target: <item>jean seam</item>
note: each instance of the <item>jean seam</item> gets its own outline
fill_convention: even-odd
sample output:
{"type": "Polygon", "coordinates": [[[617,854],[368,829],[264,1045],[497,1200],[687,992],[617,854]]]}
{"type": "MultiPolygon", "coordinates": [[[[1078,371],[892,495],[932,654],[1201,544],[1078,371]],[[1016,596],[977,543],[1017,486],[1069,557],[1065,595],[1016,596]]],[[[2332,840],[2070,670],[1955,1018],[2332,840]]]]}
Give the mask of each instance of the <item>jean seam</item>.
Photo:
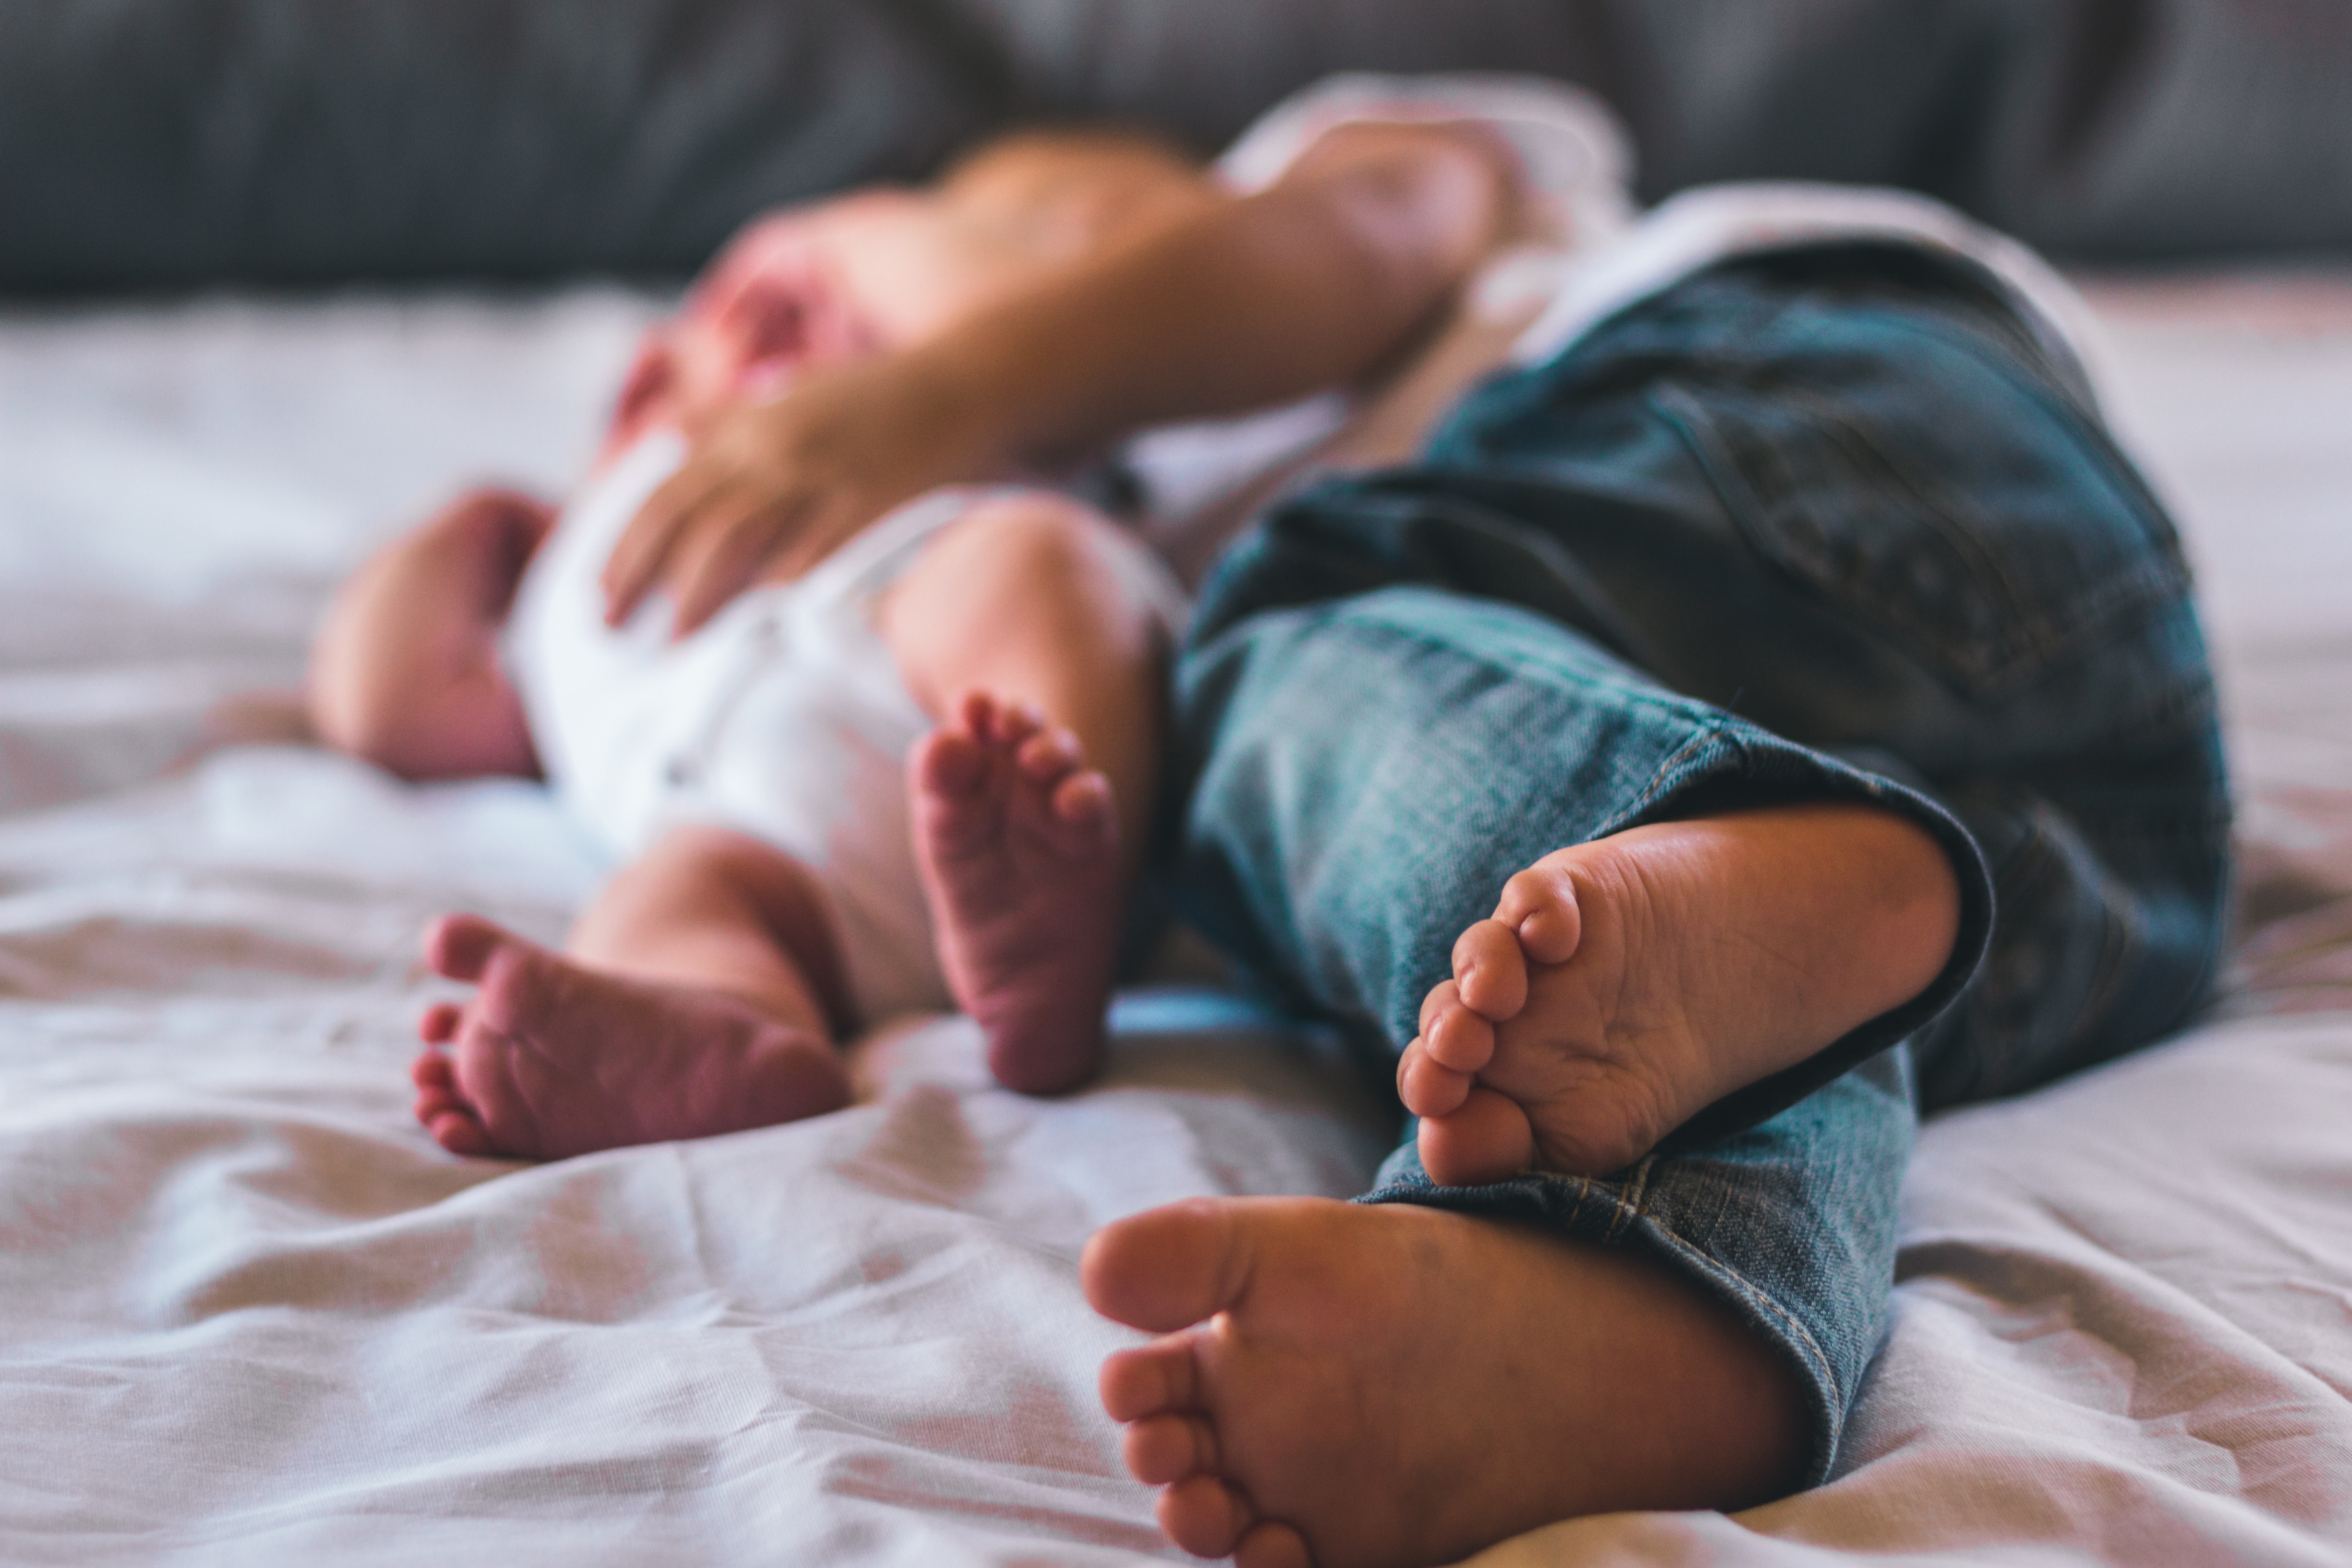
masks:
{"type": "Polygon", "coordinates": [[[1660,764],[1643,790],[1640,804],[1645,808],[1669,790],[1685,770],[1685,764],[1694,754],[1721,744],[1738,745],[1718,724],[1709,726],[1706,733],[1693,737],[1660,764]]]}
{"type": "Polygon", "coordinates": [[[1615,1241],[1635,1217],[1643,1213],[1651,1174],[1654,1167],[1657,1156],[1652,1154],[1643,1156],[1626,1174],[1625,1186],[1618,1196],[1620,1222],[1611,1227],[1610,1240],[1615,1241]]]}
{"type": "MultiPolygon", "coordinates": [[[[1785,1342],[1794,1346],[1828,1393],[1836,1411],[1846,1411],[1849,1400],[1837,1371],[1805,1325],[1741,1273],[1712,1257],[1653,1216],[1644,1215],[1665,1243],[1659,1249],[1680,1255],[1780,1327],[1785,1342]]],[[[1824,1468],[1833,1457],[1835,1439],[1829,1444],[1832,1452],[1822,1455],[1824,1468]]]]}
{"type": "Polygon", "coordinates": [[[1598,837],[1623,830],[1623,824],[1638,820],[1674,793],[1703,768],[1686,764],[1695,753],[1720,748],[1736,754],[1744,767],[1749,756],[1749,747],[1720,720],[1707,721],[1705,732],[1693,737],[1658,765],[1632,808],[1611,821],[1598,837]]]}
{"type": "Polygon", "coordinates": [[[1996,581],[2013,610],[2031,602],[2023,586],[1997,552],[1989,548],[1969,517],[1955,517],[1956,497],[1931,498],[1911,475],[1831,399],[1790,388],[1780,393],[1791,406],[1803,410],[1859,466],[1867,463],[1885,484],[1902,493],[1941,538],[1996,581]]]}
{"type": "Polygon", "coordinates": [[[1633,1166],[1626,1190],[1616,1197],[1623,1220],[1611,1229],[1612,1241],[1636,1218],[1647,1220],[1655,1232],[1672,1241],[1674,1249],[1720,1273],[1722,1280],[1752,1306],[1780,1323],[1831,1392],[1840,1410],[1845,1407],[1844,1391],[1832,1364],[1805,1325],[1741,1273],[1703,1251],[1647,1207],[1650,1176],[1660,1157],[1652,1153],[1633,1166]]]}
{"type": "MultiPolygon", "coordinates": [[[[2036,818],[2048,805],[2035,799],[2021,816],[2028,836],[1996,874],[1993,883],[1995,906],[2015,908],[2041,883],[2053,877],[2058,852],[2050,842],[2048,833],[2036,818]]],[[[2016,1042],[2011,1030],[1979,1030],[1980,1045],[1976,1054],[1977,1074],[1970,1096],[1983,1096],[1989,1083],[2007,1081],[2016,1042]]],[[[2068,1034],[2080,1023],[2080,1012],[2067,1026],[2068,1034]]]]}
{"type": "MultiPolygon", "coordinates": [[[[1707,707],[1701,700],[1664,689],[1649,690],[1639,685],[1618,683],[1614,687],[1627,701],[1704,727],[1706,732],[1685,743],[1661,766],[1661,771],[1694,747],[1717,738],[1731,739],[1724,731],[1724,715],[1692,711],[1707,707]]],[[[1375,622],[1364,628],[1391,636],[1423,650],[1437,652],[1516,677],[1535,665],[1485,651],[1472,652],[1456,643],[1410,626],[1375,622]]],[[[1545,665],[1545,672],[1591,688],[1606,684],[1579,673],[1545,665]]],[[[1337,613],[1364,598],[1405,588],[1419,589],[1420,585],[1392,583],[1368,594],[1337,601],[1337,613]]],[[[1557,631],[1559,627],[1537,612],[1506,601],[1481,601],[1498,604],[1539,621],[1557,631]]]]}
{"type": "Polygon", "coordinates": [[[2125,976],[2137,941],[2129,922],[2111,915],[2106,922],[2098,970],[2090,995],[2060,1039],[2062,1053],[2080,1047],[2086,1034],[2094,1032],[2096,1024],[2104,1020],[2125,976]]]}
{"type": "MultiPolygon", "coordinates": [[[[1795,388],[1774,388],[1777,398],[1801,412],[1858,467],[1868,467],[1886,487],[1898,493],[1935,534],[1996,584],[2013,609],[2025,601],[2017,580],[1967,524],[1948,515],[1946,506],[1927,497],[1908,473],[1888,456],[1832,400],[1795,388]]],[[[1653,394],[1654,403],[1683,430],[1686,440],[1702,441],[1741,474],[1742,487],[1761,513],[1765,508],[1753,486],[1746,483],[1745,466],[1702,403],[1677,383],[1663,382],[1653,394]]],[[[1824,578],[1835,575],[1818,551],[1802,550],[1824,578]]],[[[1754,455],[1778,465],[1778,454],[1768,444],[1754,455]]],[[[1784,494],[1801,487],[1783,475],[1780,488],[1784,494]]],[[[1745,382],[1732,382],[1742,392],[1753,392],[1745,382]]],[[[1794,542],[1775,532],[1783,543],[1794,548],[1794,542]]]]}
{"type": "Polygon", "coordinates": [[[1942,340],[1976,359],[2067,428],[2081,454],[2116,491],[2147,539],[2156,559],[2085,596],[2074,607],[2073,633],[2053,639],[2034,635],[2032,651],[2045,660],[2085,636],[2089,625],[2115,612],[2118,605],[2139,601],[2152,605],[2176,601],[2190,593],[2193,579],[2181,554],[2176,529],[2129,464],[2115,462],[2110,435],[2069,396],[2001,347],[1970,333],[1967,341],[1943,322],[1906,319],[1907,329],[1942,340]]]}

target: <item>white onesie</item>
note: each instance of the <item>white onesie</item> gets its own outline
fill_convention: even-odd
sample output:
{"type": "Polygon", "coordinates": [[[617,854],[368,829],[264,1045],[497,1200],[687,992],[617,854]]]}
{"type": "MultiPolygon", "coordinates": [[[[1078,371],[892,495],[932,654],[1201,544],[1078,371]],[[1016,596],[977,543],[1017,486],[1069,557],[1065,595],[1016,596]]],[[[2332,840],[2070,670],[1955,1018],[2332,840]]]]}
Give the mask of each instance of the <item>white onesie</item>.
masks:
{"type": "MultiPolygon", "coordinates": [[[[650,434],[593,478],[571,502],[523,579],[506,635],[506,656],[551,784],[567,808],[618,858],[640,855],[669,827],[688,822],[720,823],[769,841],[804,863],[829,903],[859,1014],[870,1024],[898,1013],[950,1008],[912,850],[904,768],[910,748],[935,723],[915,700],[874,622],[876,601],[940,530],[1003,489],[960,488],[930,492],[876,522],[799,580],[745,591],[690,636],[673,642],[671,605],[656,594],[619,630],[605,627],[599,572],[631,517],[682,460],[685,444],[674,432],[650,434]]],[[[1113,559],[1174,633],[1183,617],[1183,595],[1154,557],[1134,543],[1113,559]]]]}

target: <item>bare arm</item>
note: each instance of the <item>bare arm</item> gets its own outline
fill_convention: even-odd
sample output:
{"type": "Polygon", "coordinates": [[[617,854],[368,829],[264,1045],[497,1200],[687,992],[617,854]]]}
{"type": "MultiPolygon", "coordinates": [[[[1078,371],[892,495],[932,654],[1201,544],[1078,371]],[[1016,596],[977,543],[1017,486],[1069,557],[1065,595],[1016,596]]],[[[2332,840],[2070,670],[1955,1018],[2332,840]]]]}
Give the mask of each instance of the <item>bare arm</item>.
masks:
{"type": "Polygon", "coordinates": [[[938,379],[996,423],[998,444],[1017,459],[1044,463],[1076,456],[1149,424],[1252,409],[1362,379],[1396,353],[1449,298],[1486,250],[1509,189],[1496,153],[1462,131],[1367,125],[1329,132],[1273,188],[1214,204],[1197,214],[1053,275],[914,352],[938,379]]]}
{"type": "Polygon", "coordinates": [[[1364,126],[1329,132],[1274,187],[1247,196],[1214,198],[1127,240],[1048,271],[929,340],[889,356],[815,374],[775,402],[729,409],[698,433],[694,457],[639,515],[607,566],[605,581],[616,622],[657,583],[677,594],[680,631],[690,630],[752,581],[797,575],[889,507],[933,486],[1063,464],[1146,424],[1245,410],[1365,378],[1409,344],[1486,252],[1512,193],[1505,158],[1475,135],[1445,129],[1364,126]]]}
{"type": "Polygon", "coordinates": [[[519,698],[501,668],[497,642],[526,565],[553,524],[553,507],[511,489],[483,488],[469,491],[376,554],[340,590],[313,650],[307,687],[313,732],[324,744],[415,780],[496,775],[539,776],[540,768],[519,698]]]}

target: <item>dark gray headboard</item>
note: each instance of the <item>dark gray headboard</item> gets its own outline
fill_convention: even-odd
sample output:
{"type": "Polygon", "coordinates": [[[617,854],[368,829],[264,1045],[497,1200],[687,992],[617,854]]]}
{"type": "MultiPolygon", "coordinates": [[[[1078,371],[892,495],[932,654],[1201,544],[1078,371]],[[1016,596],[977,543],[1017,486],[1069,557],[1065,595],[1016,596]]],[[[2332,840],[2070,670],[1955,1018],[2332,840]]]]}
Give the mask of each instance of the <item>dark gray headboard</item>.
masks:
{"type": "Polygon", "coordinates": [[[692,267],[749,212],[864,179],[918,176],[960,145],[1015,122],[1105,118],[1150,125],[1208,150],[1285,92],[1334,68],[1542,70],[1587,84],[1614,102],[1637,131],[1645,195],[1732,176],[1817,177],[1910,184],[1944,196],[2060,254],[2116,259],[2352,249],[2352,5],[2343,0],[8,0],[0,6],[0,289],[16,292],[379,277],[534,278],[578,271],[672,272],[692,267]]]}

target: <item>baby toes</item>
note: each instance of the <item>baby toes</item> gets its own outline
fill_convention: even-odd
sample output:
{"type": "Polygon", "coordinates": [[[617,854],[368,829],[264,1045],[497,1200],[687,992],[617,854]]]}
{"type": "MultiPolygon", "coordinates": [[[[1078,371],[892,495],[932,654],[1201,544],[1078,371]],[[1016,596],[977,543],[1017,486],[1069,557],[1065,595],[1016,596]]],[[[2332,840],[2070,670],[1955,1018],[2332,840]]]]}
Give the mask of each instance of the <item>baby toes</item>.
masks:
{"type": "Polygon", "coordinates": [[[1496,1027],[1486,1017],[1465,1005],[1439,1009],[1424,1026],[1422,1040],[1428,1054],[1437,1062],[1459,1073],[1471,1074],[1486,1070],[1491,1061],[1497,1043],[1496,1027]]]}
{"type": "Polygon", "coordinates": [[[1459,990],[1455,982],[1450,977],[1433,987],[1425,996],[1419,1013],[1418,1030],[1425,1034],[1430,1025],[1442,1009],[1457,1005],[1459,1001],[1459,990]]]}
{"type": "Polygon", "coordinates": [[[1512,927],[1497,918],[1473,923],[1457,939],[1453,951],[1454,977],[1464,1005],[1491,1021],[1501,1022],[1515,1017],[1527,1003],[1528,982],[1527,957],[1512,927]]]}
{"type": "Polygon", "coordinates": [[[961,802],[981,794],[988,779],[988,754],[970,732],[942,726],[919,740],[913,755],[911,769],[917,789],[924,796],[961,802]]]}
{"type": "Polygon", "coordinates": [[[1216,1435],[1211,1422],[1198,1416],[1170,1412],[1147,1417],[1129,1425],[1122,1439],[1123,1459],[1134,1478],[1149,1485],[1170,1485],[1193,1474],[1215,1474],[1219,1471],[1216,1435]]]}
{"type": "Polygon", "coordinates": [[[1083,749],[1073,732],[1056,727],[1040,730],[1021,742],[1014,755],[1015,764],[1024,776],[1039,786],[1047,786],[1081,765],[1083,749]]]}
{"type": "Polygon", "coordinates": [[[1565,866],[1549,863],[1555,857],[1549,858],[1515,874],[1507,882],[1494,920],[1514,933],[1525,957],[1543,966],[1566,963],[1579,946],[1581,932],[1580,908],[1570,875],[1565,866]]]}
{"type": "Polygon", "coordinates": [[[985,694],[976,693],[966,698],[966,713],[974,735],[985,743],[1012,753],[1045,727],[1044,714],[1033,705],[1023,703],[1003,703],[985,694]]]}
{"type": "Polygon", "coordinates": [[[1417,1039],[1409,1045],[1400,1060],[1397,1086],[1400,1099],[1409,1113],[1424,1118],[1448,1116],[1458,1110],[1475,1085],[1473,1075],[1449,1068],[1431,1056],[1423,1039],[1417,1039]]]}
{"type": "Polygon", "coordinates": [[[1229,1555],[1246,1531],[1257,1522],[1254,1508],[1237,1490],[1212,1476],[1196,1473],[1165,1489],[1156,1511],[1162,1530],[1178,1546],[1200,1557],[1217,1558],[1229,1555]]]}
{"type": "Polygon", "coordinates": [[[489,1156],[498,1153],[485,1127],[471,1113],[459,1107],[448,1106],[428,1119],[422,1117],[431,1136],[444,1150],[464,1156],[489,1156]]]}
{"type": "Polygon", "coordinates": [[[1054,789],[1049,804],[1066,852],[1074,853],[1106,849],[1118,838],[1117,815],[1108,779],[1095,769],[1080,769],[1062,779],[1054,789]]]}
{"type": "Polygon", "coordinates": [[[1304,1539],[1297,1530],[1278,1521],[1262,1521],[1249,1529],[1236,1544],[1233,1556],[1237,1568],[1314,1568],[1314,1559],[1304,1539]]]}
{"type": "Polygon", "coordinates": [[[1474,1085],[1475,1076],[1491,1061],[1496,1042],[1494,1024],[1461,1003],[1454,982],[1448,982],[1433,990],[1423,1011],[1423,1033],[1408,1046],[1400,1061],[1397,1089],[1407,1110],[1423,1118],[1448,1116],[1459,1110],[1474,1085]]]}
{"type": "Polygon", "coordinates": [[[955,722],[962,731],[982,745],[990,744],[997,708],[993,696],[984,691],[971,690],[963,694],[951,708],[955,722]]]}
{"type": "Polygon", "coordinates": [[[1423,1166],[1432,1180],[1443,1186],[1475,1186],[1507,1180],[1529,1169],[1535,1155],[1533,1131],[1525,1109],[1507,1096],[1484,1087],[1472,1087],[1457,1110],[1443,1116],[1423,1116],[1416,1143],[1423,1166]]]}

